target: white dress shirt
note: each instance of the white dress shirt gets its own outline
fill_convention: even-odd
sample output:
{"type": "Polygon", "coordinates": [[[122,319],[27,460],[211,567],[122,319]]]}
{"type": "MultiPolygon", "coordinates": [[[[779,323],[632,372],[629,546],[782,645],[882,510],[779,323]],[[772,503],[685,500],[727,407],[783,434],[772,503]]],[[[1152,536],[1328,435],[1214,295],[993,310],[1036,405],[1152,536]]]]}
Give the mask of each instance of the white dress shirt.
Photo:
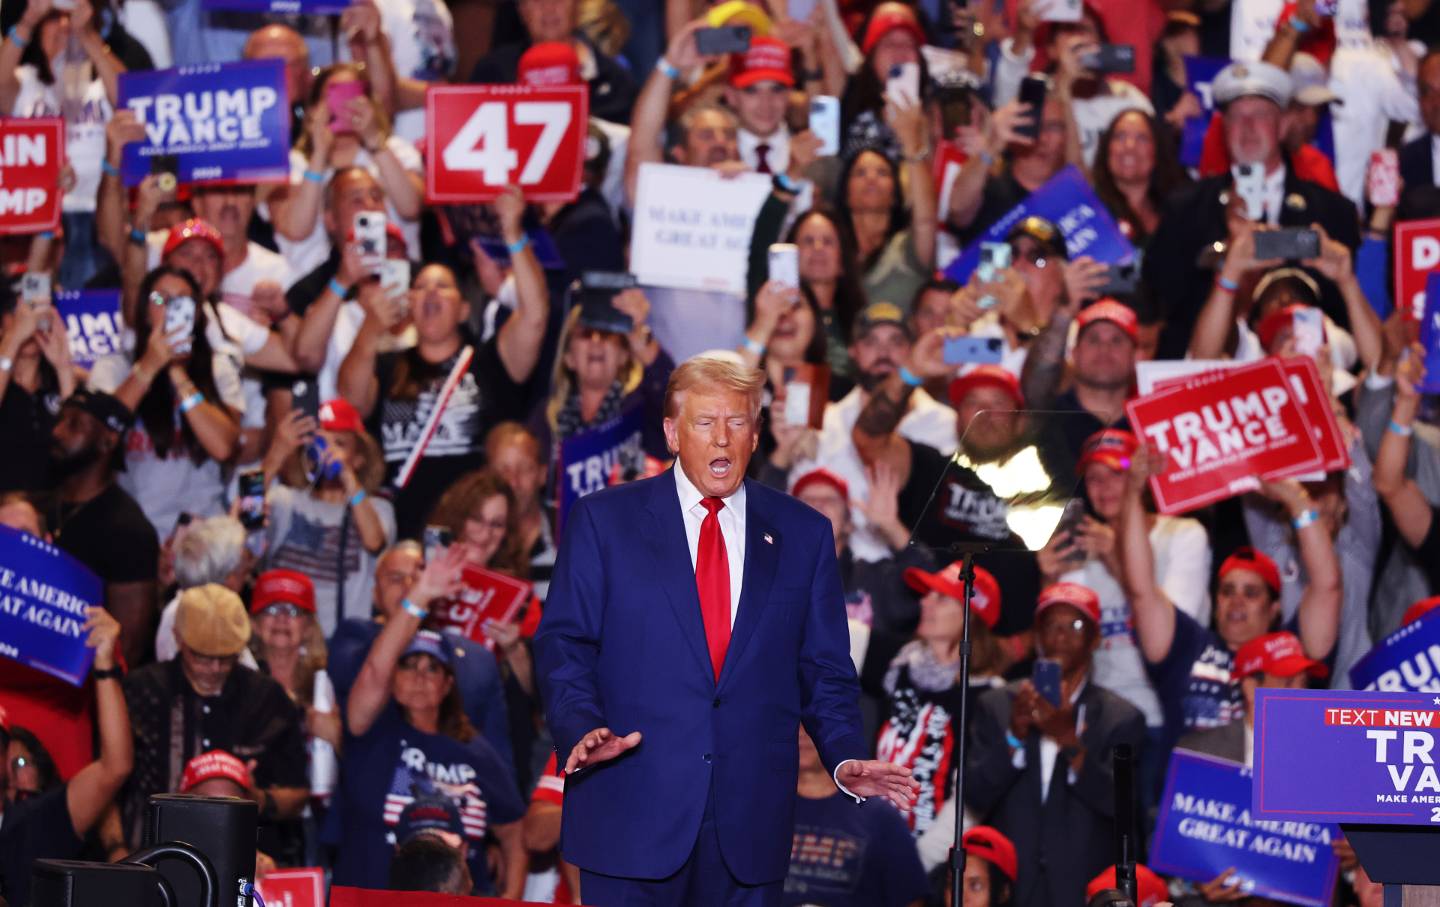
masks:
{"type": "MultiPolygon", "coordinates": [[[[734,493],[722,499],[725,505],[717,515],[725,547],[729,577],[731,627],[733,628],[739,604],[744,576],[746,491],[743,480],[734,493]]],[[[709,513],[701,502],[705,496],[689,479],[681,465],[677,462],[674,472],[678,496],[684,523],[692,568],[696,567],[702,523],[709,513]]]]}
{"type": "Polygon", "coordinates": [[[782,124],[772,135],[762,137],[744,128],[738,129],[737,142],[740,159],[752,170],[758,170],[759,161],[758,146],[764,144],[768,146],[766,161],[770,173],[778,174],[786,172],[789,166],[790,154],[790,135],[787,127],[782,124]]]}

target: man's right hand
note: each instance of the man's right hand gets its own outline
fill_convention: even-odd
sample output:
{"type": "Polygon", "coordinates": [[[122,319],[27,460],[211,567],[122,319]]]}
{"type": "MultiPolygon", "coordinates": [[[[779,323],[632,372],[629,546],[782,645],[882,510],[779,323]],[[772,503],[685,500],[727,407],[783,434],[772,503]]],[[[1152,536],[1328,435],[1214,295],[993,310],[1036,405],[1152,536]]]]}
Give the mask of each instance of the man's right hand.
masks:
{"type": "Polygon", "coordinates": [[[584,768],[611,760],[634,748],[640,744],[642,737],[640,732],[636,731],[619,738],[608,728],[602,727],[585,734],[572,750],[564,766],[564,771],[567,775],[584,768]]]}

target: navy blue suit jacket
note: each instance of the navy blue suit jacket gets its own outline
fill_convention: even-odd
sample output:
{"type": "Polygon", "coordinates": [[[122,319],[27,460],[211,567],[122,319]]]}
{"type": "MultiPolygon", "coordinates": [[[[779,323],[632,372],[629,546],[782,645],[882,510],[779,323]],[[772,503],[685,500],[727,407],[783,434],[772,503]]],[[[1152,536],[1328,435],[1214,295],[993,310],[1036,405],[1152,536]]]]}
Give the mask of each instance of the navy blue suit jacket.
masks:
{"type": "Polygon", "coordinates": [[[597,727],[644,735],[637,749],[567,778],[561,849],[566,859],[593,873],[654,880],[676,873],[691,854],[711,791],[721,851],[731,873],[745,885],[782,880],[789,864],[798,761],[797,732],[802,720],[828,769],[847,759],[867,759],[858,706],[858,684],[849,653],[847,622],[830,523],[825,517],[785,494],[747,480],[744,581],[726,658],[717,683],[708,655],[696,584],[673,472],[585,496],[570,512],[534,649],[543,699],[561,764],[582,736],[597,727]]]}
{"type": "Polygon", "coordinates": [[[1436,184],[1433,162],[1432,145],[1432,135],[1427,132],[1418,138],[1402,146],[1398,153],[1399,170],[1405,188],[1432,186],[1436,184]]]}

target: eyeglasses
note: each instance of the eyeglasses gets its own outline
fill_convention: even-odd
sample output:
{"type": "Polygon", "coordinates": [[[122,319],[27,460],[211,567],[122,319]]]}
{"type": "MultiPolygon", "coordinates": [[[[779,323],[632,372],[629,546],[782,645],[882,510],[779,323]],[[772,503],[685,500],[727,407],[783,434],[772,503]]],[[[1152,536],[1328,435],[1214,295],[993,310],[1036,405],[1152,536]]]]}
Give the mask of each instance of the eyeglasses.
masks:
{"type": "Polygon", "coordinates": [[[259,616],[282,617],[297,618],[310,612],[292,603],[282,603],[271,604],[261,611],[259,616]]]}

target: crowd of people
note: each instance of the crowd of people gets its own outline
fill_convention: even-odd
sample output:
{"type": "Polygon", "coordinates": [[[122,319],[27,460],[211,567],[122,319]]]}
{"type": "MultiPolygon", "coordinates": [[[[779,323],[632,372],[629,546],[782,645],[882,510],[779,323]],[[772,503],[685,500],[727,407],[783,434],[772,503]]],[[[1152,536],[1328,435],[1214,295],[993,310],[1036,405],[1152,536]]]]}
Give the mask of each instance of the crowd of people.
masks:
{"type": "MultiPolygon", "coordinates": [[[[1395,298],[1393,224],[1440,213],[1440,49],[1440,7],[1418,0],[1088,0],[1070,5],[1029,0],[484,0],[456,20],[444,0],[354,0],[342,16],[216,11],[201,0],[20,0],[0,11],[0,112],[66,119],[65,191],[60,229],[0,242],[9,285],[0,295],[0,525],[54,544],[101,580],[84,628],[95,665],[81,688],[0,657],[0,896],[24,907],[34,858],[118,859],[140,847],[147,797],[167,792],[241,796],[259,805],[258,868],[323,866],[333,884],[580,903],[579,874],[560,847],[564,791],[531,651],[563,533],[561,447],[638,409],[642,434],[604,479],[611,485],[658,475],[676,455],[662,431],[670,375],[693,356],[719,357],[764,375],[761,429],[749,479],[787,492],[830,519],[868,739],[877,758],[907,766],[921,789],[908,810],[843,795],[801,727],[793,836],[786,905],[948,905],[946,870],[958,810],[964,821],[963,907],[1107,904],[1114,895],[1114,746],[1137,752],[1143,839],[1176,748],[1250,764],[1256,688],[1349,688],[1351,668],[1378,642],[1440,602],[1440,452],[1412,300],[1395,298]],[[1160,514],[1148,488],[1165,461],[1125,420],[1139,362],[1312,357],[1339,423],[1350,466],[1304,481],[1282,479],[1185,515],[1160,514]],[[186,185],[157,172],[126,188],[121,154],[146,128],[118,99],[120,74],[154,67],[283,59],[293,139],[287,183],[186,185]],[[517,185],[463,212],[425,200],[426,87],[449,82],[585,86],[590,116],[578,197],[534,202],[517,185]],[[597,292],[583,275],[624,272],[642,165],[656,163],[772,178],[754,220],[744,294],[641,285],[597,292]],[[1006,538],[1006,495],[970,478],[1021,457],[1044,434],[1041,457],[1023,467],[1072,485],[1082,506],[1036,551],[992,551],[976,558],[968,677],[959,668],[967,595],[950,543],[1006,538]],[[1133,266],[1083,255],[1068,224],[1011,212],[1064,172],[1077,174],[1136,253],[1133,266]],[[22,290],[22,276],[46,273],[58,289],[119,289],[124,333],[119,349],[79,368],[62,314],[22,290]],[[520,581],[520,607],[467,633],[440,619],[474,573],[520,581]],[[1261,236],[1291,227],[1315,230],[1310,257],[1263,258],[1261,236]],[[750,27],[748,50],[706,55],[700,36],[731,21],[750,27]],[[836,147],[810,128],[815,98],[837,101],[836,147]],[[378,266],[356,234],[357,214],[384,220],[378,266]],[[768,273],[773,244],[794,244],[798,280],[768,273]],[[1223,61],[1205,92],[1186,76],[1187,59],[1223,61]],[[1037,689],[1036,661],[1059,665],[1058,700],[1037,689]],[[958,282],[951,264],[978,244],[988,262],[958,282]],[[947,351],[968,336],[986,356],[959,361],[947,351]],[[967,783],[955,797],[955,757],[964,751],[967,783]]],[[[1141,866],[1138,902],[1268,904],[1236,877],[1164,879],[1141,866]]],[[[1381,895],[1342,841],[1335,904],[1376,906],[1381,895]]]]}

